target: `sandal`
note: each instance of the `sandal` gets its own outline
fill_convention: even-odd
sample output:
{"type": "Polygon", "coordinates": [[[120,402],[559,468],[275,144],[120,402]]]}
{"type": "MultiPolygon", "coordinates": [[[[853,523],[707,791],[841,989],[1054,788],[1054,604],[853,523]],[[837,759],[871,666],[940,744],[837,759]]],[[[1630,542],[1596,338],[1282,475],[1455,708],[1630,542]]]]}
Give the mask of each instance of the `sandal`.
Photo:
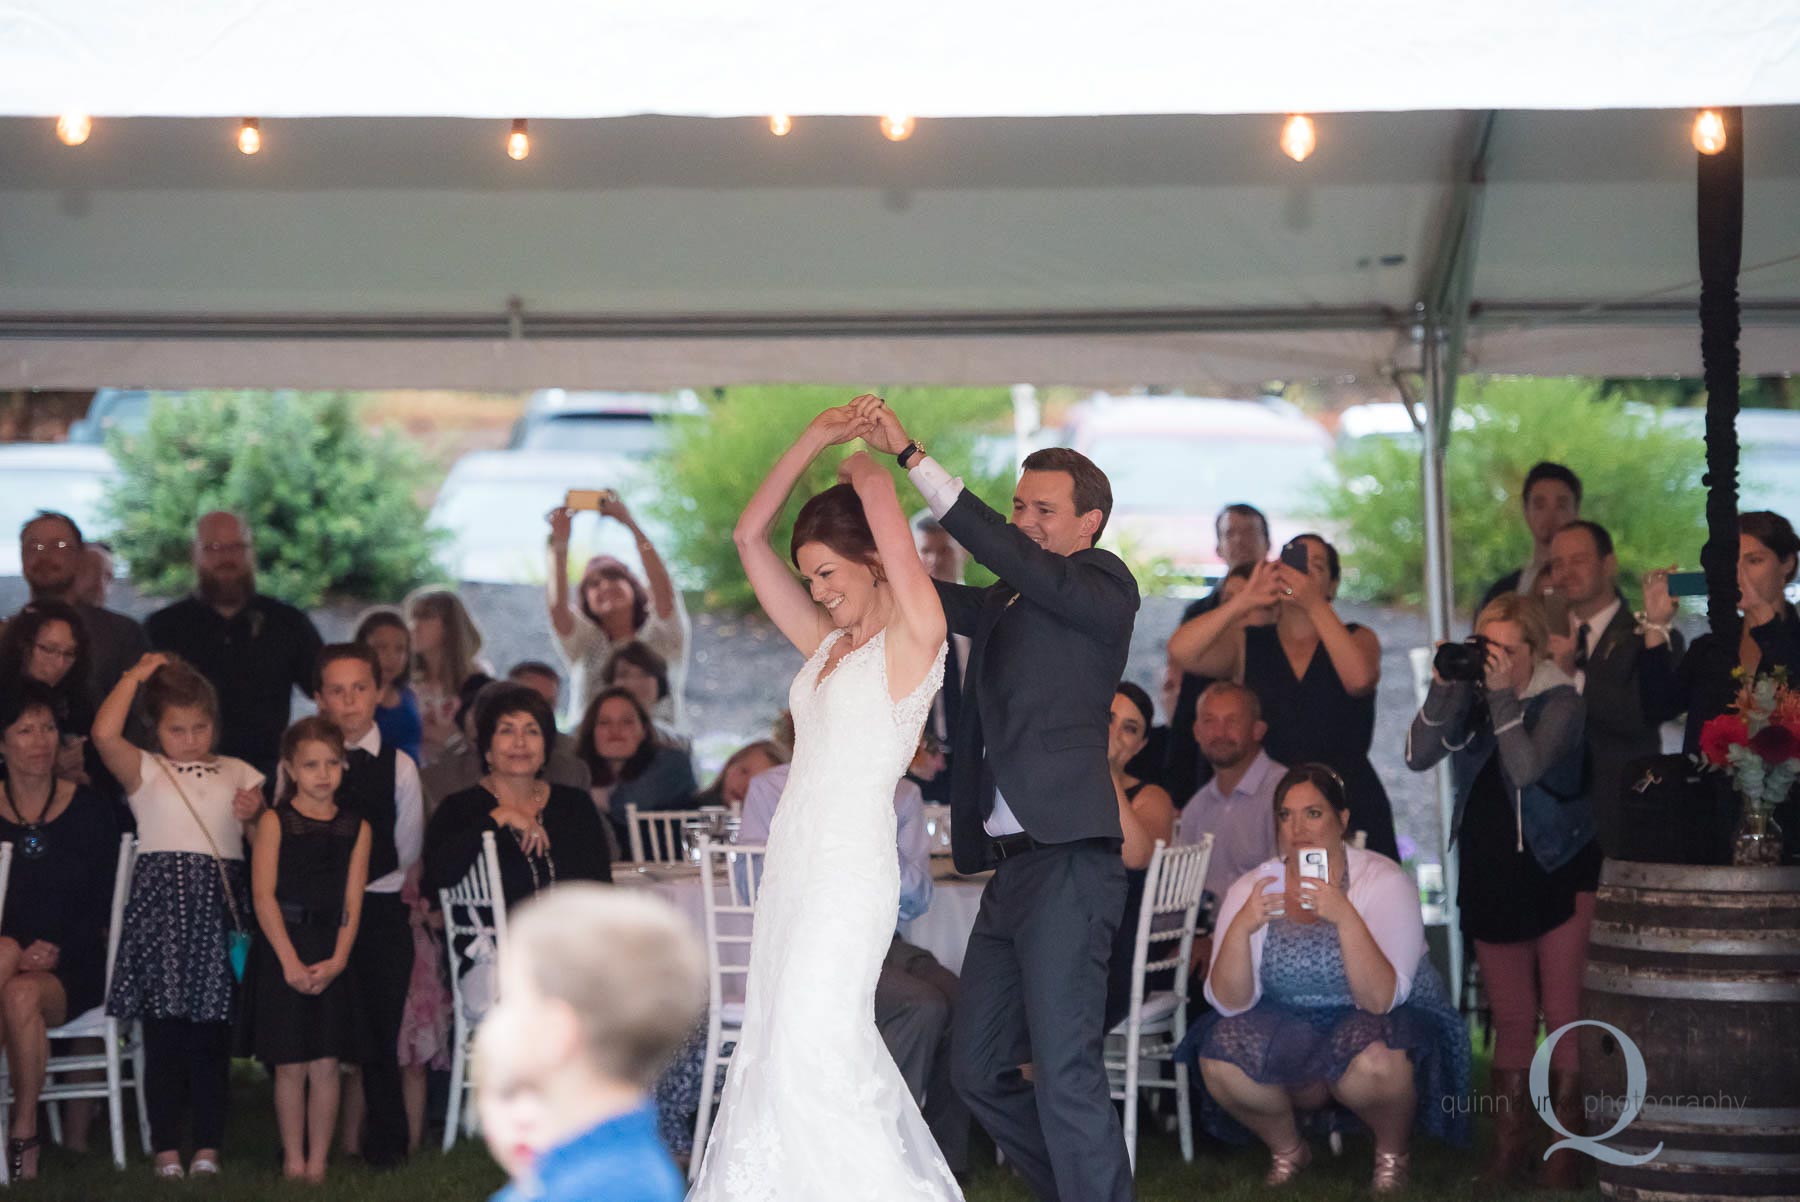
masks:
{"type": "Polygon", "coordinates": [[[42,1147],[42,1137],[34,1135],[29,1137],[9,1139],[7,1146],[9,1180],[16,1181],[26,1179],[24,1175],[24,1159],[27,1152],[42,1147]]]}
{"type": "Polygon", "coordinates": [[[154,1170],[155,1177],[160,1179],[177,1180],[184,1178],[186,1174],[178,1161],[156,1166],[154,1170]]]}
{"type": "Polygon", "coordinates": [[[1269,1187],[1280,1187],[1289,1183],[1311,1162],[1312,1156],[1309,1145],[1303,1140],[1286,1152],[1271,1152],[1271,1166],[1264,1178],[1264,1186],[1269,1187]]]}
{"type": "Polygon", "coordinates": [[[218,1176],[221,1170],[218,1161],[208,1157],[196,1157],[189,1166],[188,1173],[189,1177],[210,1176],[218,1176]]]}
{"type": "Polygon", "coordinates": [[[1371,1194],[1386,1195],[1404,1190],[1408,1186],[1410,1158],[1408,1153],[1381,1152],[1376,1151],[1374,1161],[1374,1170],[1370,1185],[1371,1194]]]}

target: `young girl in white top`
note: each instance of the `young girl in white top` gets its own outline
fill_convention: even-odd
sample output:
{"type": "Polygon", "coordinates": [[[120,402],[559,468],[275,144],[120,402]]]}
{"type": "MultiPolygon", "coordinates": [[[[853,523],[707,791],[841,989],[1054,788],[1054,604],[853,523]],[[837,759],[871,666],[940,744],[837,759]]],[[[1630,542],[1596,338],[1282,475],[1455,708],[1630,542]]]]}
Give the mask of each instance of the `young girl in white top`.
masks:
{"type": "Polygon", "coordinates": [[[246,824],[262,809],[262,775],[243,761],[214,754],[219,705],[211,684],[192,667],[167,655],[149,654],[123,676],[95,718],[90,737],[125,792],[138,828],[139,849],[107,1006],[109,1015],[142,1021],[146,1060],[143,1086],[158,1177],[183,1177],[181,1154],[184,1120],[191,1120],[194,1153],[188,1172],[199,1175],[219,1172],[236,983],[230,956],[230,931],[247,931],[251,914],[244,857],[246,824]],[[143,716],[154,732],[158,753],[143,751],[124,738],[125,725],[141,687],[143,716]]]}

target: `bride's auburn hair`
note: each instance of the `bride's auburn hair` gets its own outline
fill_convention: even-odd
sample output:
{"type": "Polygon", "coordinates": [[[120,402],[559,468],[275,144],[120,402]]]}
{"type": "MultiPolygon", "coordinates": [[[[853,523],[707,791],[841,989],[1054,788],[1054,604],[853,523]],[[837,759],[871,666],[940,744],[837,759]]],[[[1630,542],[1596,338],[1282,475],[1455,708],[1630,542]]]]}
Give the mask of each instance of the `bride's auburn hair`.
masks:
{"type": "Polygon", "coordinates": [[[878,550],[860,499],[851,484],[841,483],[816,494],[805,503],[796,519],[790,543],[790,559],[798,570],[798,549],[809,543],[820,543],[841,556],[864,564],[873,571],[877,580],[885,579],[878,550]]]}

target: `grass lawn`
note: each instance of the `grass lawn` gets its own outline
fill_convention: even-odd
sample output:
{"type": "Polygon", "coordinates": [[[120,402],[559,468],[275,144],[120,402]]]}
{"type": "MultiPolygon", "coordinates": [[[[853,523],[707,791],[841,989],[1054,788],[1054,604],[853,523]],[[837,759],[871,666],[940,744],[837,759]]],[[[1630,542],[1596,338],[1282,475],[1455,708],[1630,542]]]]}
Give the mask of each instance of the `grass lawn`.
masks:
{"type": "MultiPolygon", "coordinates": [[[[320,1188],[282,1181],[269,1082],[254,1070],[241,1065],[235,1078],[224,1175],[216,1181],[162,1183],[152,1179],[148,1161],[137,1152],[135,1125],[128,1112],[130,1164],[124,1173],[114,1172],[106,1153],[104,1124],[96,1124],[94,1151],[79,1159],[54,1148],[46,1149],[40,1181],[16,1185],[6,1196],[18,1201],[96,1202],[190,1197],[270,1202],[328,1199],[367,1202],[482,1202],[504,1182],[479,1140],[460,1142],[450,1154],[427,1151],[401,1170],[376,1174],[359,1166],[334,1162],[328,1182],[320,1188]]],[[[1348,1137],[1342,1158],[1334,1161],[1323,1144],[1315,1144],[1316,1161],[1294,1185],[1276,1195],[1260,1186],[1268,1157],[1259,1149],[1227,1148],[1201,1137],[1194,1164],[1183,1164],[1174,1136],[1144,1136],[1138,1177],[1141,1202],[1264,1202],[1277,1197],[1295,1202],[1334,1202],[1365,1198],[1372,1156],[1367,1138],[1348,1137]]],[[[1470,1197],[1477,1150],[1458,1151],[1423,1142],[1414,1151],[1414,1185],[1406,1196],[1418,1200],[1470,1197]]],[[[974,1161],[982,1167],[968,1196],[969,1202],[1032,1202],[1030,1193],[1008,1170],[996,1166],[984,1141],[977,1139],[974,1161]]],[[[1584,1194],[1521,1193],[1488,1196],[1483,1202],[1533,1199],[1588,1202],[1599,1195],[1592,1187],[1584,1194]]]]}

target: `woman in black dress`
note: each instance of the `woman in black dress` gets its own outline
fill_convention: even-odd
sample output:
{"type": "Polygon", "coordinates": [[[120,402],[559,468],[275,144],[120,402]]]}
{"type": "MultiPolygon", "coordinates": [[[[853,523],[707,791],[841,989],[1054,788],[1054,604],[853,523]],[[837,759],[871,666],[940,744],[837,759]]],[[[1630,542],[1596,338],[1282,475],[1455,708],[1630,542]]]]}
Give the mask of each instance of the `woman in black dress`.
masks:
{"type": "Polygon", "coordinates": [[[369,824],[335,801],[345,767],[345,744],[337,728],[321,717],[298,721],[284,734],[282,752],[287,784],[276,806],[260,817],[253,849],[253,894],[258,927],[248,979],[250,1045],[256,1056],[274,1069],[276,1107],[286,1177],[322,1182],[338,1108],[341,1063],[361,1060],[355,990],[344,976],[358,927],[370,853],[369,824]]]}
{"type": "Polygon", "coordinates": [[[487,771],[476,786],[444,798],[431,818],[424,839],[424,885],[429,897],[460,882],[481,854],[483,833],[496,831],[502,894],[510,905],[563,879],[612,880],[607,835],[598,810],[586,791],[551,784],[540,778],[555,731],[553,714],[541,695],[527,686],[513,685],[486,693],[477,705],[476,748],[487,771]]]}
{"type": "Polygon", "coordinates": [[[1400,859],[1389,797],[1368,756],[1373,737],[1377,691],[1381,669],[1381,644],[1373,630],[1341,619],[1332,606],[1342,577],[1337,551],[1318,534],[1301,534],[1284,546],[1283,557],[1303,546],[1309,566],[1304,573],[1280,560],[1257,566],[1248,585],[1230,601],[1183,624],[1169,640],[1169,657],[1185,671],[1239,681],[1258,695],[1269,728],[1263,747],[1271,758],[1283,764],[1322,763],[1334,769],[1346,783],[1353,823],[1366,834],[1366,849],[1400,859]],[[1271,604],[1280,606],[1273,626],[1254,626],[1249,623],[1271,604]]]}
{"type": "MultiPolygon", "coordinates": [[[[1168,794],[1160,785],[1131,775],[1127,766],[1145,746],[1154,711],[1147,692],[1132,682],[1121,682],[1114,693],[1109,728],[1108,761],[1120,808],[1120,820],[1124,838],[1121,851],[1127,870],[1126,906],[1116,931],[1109,961],[1105,1024],[1109,1032],[1129,1011],[1133,958],[1148,868],[1157,840],[1173,847],[1177,813],[1168,794]]],[[[1146,994],[1167,988],[1173,972],[1162,972],[1146,981],[1146,994]]]]}
{"type": "Polygon", "coordinates": [[[55,693],[42,682],[24,679],[0,692],[0,755],[4,756],[6,779],[0,782],[0,840],[13,844],[11,872],[0,930],[0,1009],[13,1096],[7,1154],[13,1178],[37,1176],[37,1099],[44,1082],[49,1030],[99,1005],[104,995],[106,939],[120,835],[113,807],[86,787],[56,776],[60,740],[55,693]]]}

